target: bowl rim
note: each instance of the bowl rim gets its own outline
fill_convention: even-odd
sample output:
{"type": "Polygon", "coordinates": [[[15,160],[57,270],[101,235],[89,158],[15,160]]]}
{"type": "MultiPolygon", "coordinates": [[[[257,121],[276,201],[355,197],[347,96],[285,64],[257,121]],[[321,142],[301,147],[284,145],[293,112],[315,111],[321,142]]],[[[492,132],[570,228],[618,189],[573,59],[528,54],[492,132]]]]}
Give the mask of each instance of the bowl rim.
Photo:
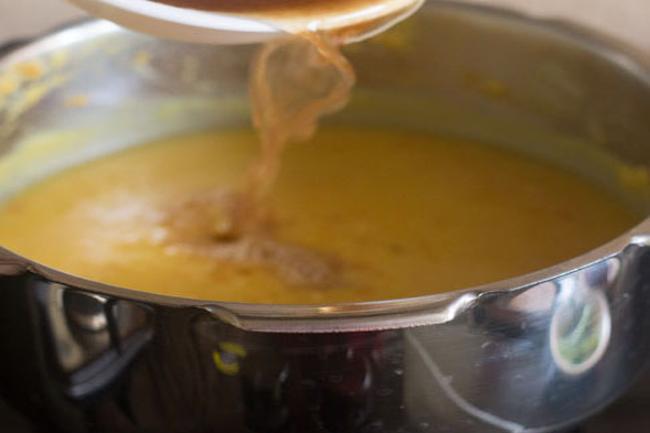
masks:
{"type": "MultiPolygon", "coordinates": [[[[343,29],[357,25],[368,19],[380,19],[387,16],[396,16],[370,34],[365,34],[361,38],[369,37],[411,14],[418,7],[412,7],[404,0],[386,0],[380,4],[363,5],[361,10],[328,12],[316,20],[307,20],[291,16],[256,16],[242,12],[226,12],[197,8],[184,7],[153,0],[68,0],[95,16],[106,18],[130,28],[165,38],[202,43],[236,44],[262,42],[269,39],[284,36],[292,28],[299,28],[307,26],[316,30],[326,30],[343,29]]],[[[415,0],[420,3],[426,0],[415,0]]]]}
{"type": "MultiPolygon", "coordinates": [[[[0,246],[0,275],[6,268],[15,273],[29,271],[51,282],[82,290],[132,301],[169,307],[198,307],[239,328],[254,331],[299,333],[350,332],[406,328],[444,323],[453,319],[459,312],[471,307],[480,298],[487,295],[525,290],[588,267],[593,264],[620,255],[630,245],[650,246],[650,216],[646,218],[616,238],[583,254],[552,266],[511,278],[447,292],[403,298],[360,302],[321,304],[259,304],[228,302],[158,294],[120,287],[91,280],[51,268],[0,246]]],[[[425,4],[424,9],[435,8],[451,12],[464,12],[477,13],[496,19],[517,20],[519,24],[571,40],[576,44],[609,60],[650,87],[650,61],[643,53],[615,39],[574,24],[559,20],[534,18],[524,14],[490,6],[459,3],[452,0],[425,4]]],[[[0,57],[0,70],[10,65],[27,61],[50,51],[102,36],[128,31],[115,24],[103,20],[89,19],[55,31],[26,44],[0,57]]]]}

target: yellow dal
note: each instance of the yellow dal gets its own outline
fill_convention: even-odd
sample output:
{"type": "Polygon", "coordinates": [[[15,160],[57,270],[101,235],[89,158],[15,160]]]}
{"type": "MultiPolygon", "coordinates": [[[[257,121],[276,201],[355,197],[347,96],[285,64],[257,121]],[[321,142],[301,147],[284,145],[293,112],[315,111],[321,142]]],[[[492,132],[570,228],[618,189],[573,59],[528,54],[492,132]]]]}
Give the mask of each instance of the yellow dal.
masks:
{"type": "Polygon", "coordinates": [[[134,148],[69,169],[23,191],[0,207],[0,244],[43,264],[99,281],[135,289],[202,299],[262,303],[325,303],[373,300],[422,295],[482,284],[533,271],[576,256],[622,233],[637,220],[617,199],[578,176],[519,155],[483,145],[440,139],[423,134],[392,130],[324,129],[312,141],[288,147],[281,174],[272,196],[274,236],[281,241],[310,248],[341,261],[342,284],[328,289],[291,286],[269,268],[221,262],[205,257],[177,252],[150,239],[157,229],[152,214],[156,208],[177,203],[198,192],[235,184],[257,152],[255,135],[247,131],[213,132],[172,138],[134,148]]]}

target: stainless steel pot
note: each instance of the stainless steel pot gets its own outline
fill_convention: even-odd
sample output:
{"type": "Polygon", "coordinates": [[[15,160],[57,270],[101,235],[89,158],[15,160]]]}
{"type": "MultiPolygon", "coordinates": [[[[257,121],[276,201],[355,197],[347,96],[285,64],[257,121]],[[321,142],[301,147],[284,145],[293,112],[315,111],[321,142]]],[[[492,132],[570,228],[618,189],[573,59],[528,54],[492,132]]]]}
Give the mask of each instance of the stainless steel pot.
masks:
{"type": "MultiPolygon", "coordinates": [[[[106,286],[47,268],[2,249],[0,263],[0,395],[35,432],[226,432],[339,433],[362,432],[545,432],[568,427],[595,412],[621,394],[641,371],[650,350],[650,220],[646,220],[610,243],[574,260],[519,278],[442,295],[351,305],[291,306],[245,305],[171,298],[106,286]]],[[[352,104],[330,122],[414,128],[513,148],[570,168],[619,193],[645,217],[650,209],[647,165],[650,161],[650,68],[638,54],[563,23],[535,21],[499,10],[431,2],[413,19],[387,35],[348,50],[361,79],[352,104]]],[[[161,135],[208,127],[247,124],[246,81],[248,60],[254,48],[195,46],[157,40],[125,31],[105,22],[89,22],[61,31],[10,53],[0,60],[0,191],[4,196],[58,169],[161,135]]]]}

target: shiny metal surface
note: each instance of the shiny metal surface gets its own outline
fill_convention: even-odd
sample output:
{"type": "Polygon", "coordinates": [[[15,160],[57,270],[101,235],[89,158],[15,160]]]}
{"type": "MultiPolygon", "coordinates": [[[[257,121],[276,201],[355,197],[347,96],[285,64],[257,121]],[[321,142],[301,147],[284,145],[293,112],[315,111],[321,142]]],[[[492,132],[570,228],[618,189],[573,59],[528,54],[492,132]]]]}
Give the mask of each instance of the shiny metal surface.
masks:
{"type": "MultiPolygon", "coordinates": [[[[645,365],[650,351],[650,287],[649,220],[645,220],[629,232],[586,255],[534,274],[444,295],[364,304],[307,306],[263,306],[214,303],[158,296],[102,285],[51,270],[4,250],[0,262],[0,396],[37,431],[110,433],[133,432],[346,432],[544,432],[567,428],[605,406],[626,390],[645,365]]],[[[431,2],[416,18],[391,35],[349,49],[361,81],[351,105],[331,122],[399,126],[465,137],[515,149],[573,169],[620,194],[643,215],[648,215],[650,197],[645,185],[620,180],[642,179],[650,158],[650,70],[639,55],[561,24],[531,21],[508,12],[431,2]]],[[[209,127],[246,124],[246,69],[253,47],[205,47],[161,41],[130,33],[104,22],[90,22],[56,34],[18,50],[0,60],[0,79],[10,76],[26,62],[37,63],[43,70],[0,98],[0,163],[4,163],[0,194],[8,194],[56,170],[156,136],[209,127]],[[65,144],[39,154],[12,171],[12,154],[42,140],[52,140],[64,133],[65,144]],[[87,102],[82,108],[65,102],[81,94],[87,102]],[[46,88],[31,104],[25,104],[25,94],[46,88]]]]}

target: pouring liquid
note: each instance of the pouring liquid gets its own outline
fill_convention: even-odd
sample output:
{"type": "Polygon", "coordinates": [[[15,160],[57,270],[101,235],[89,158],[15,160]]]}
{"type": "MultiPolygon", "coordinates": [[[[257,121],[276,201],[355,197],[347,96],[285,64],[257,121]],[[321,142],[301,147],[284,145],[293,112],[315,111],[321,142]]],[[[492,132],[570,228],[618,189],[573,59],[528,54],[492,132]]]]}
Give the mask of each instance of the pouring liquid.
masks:
{"type": "Polygon", "coordinates": [[[281,169],[283,152],[290,142],[308,140],[316,131],[319,118],[345,107],[355,80],[354,69],[341,52],[340,47],[347,42],[362,39],[387,27],[419,7],[422,0],[397,0],[398,8],[387,14],[376,10],[389,3],[395,8],[396,0],[335,1],[287,0],[266,2],[250,1],[164,0],[176,6],[255,14],[268,18],[291,14],[291,20],[274,20],[289,36],[268,42],[260,48],[252,63],[249,88],[253,122],[258,132],[260,143],[259,157],[251,164],[241,185],[234,190],[213,192],[204,197],[192,197],[170,212],[166,238],[173,246],[198,255],[208,255],[220,261],[231,261],[273,267],[280,274],[293,276],[291,284],[323,287],[335,285],[338,279],[331,260],[313,251],[276,241],[268,228],[271,210],[268,204],[268,197],[281,169]],[[351,11],[362,16],[334,30],[318,30],[324,19],[336,14],[343,15],[351,11]],[[187,237],[187,228],[205,226],[196,223],[196,219],[214,218],[202,238],[192,228],[193,236],[187,237]],[[187,208],[195,210],[188,213],[187,208]]]}

